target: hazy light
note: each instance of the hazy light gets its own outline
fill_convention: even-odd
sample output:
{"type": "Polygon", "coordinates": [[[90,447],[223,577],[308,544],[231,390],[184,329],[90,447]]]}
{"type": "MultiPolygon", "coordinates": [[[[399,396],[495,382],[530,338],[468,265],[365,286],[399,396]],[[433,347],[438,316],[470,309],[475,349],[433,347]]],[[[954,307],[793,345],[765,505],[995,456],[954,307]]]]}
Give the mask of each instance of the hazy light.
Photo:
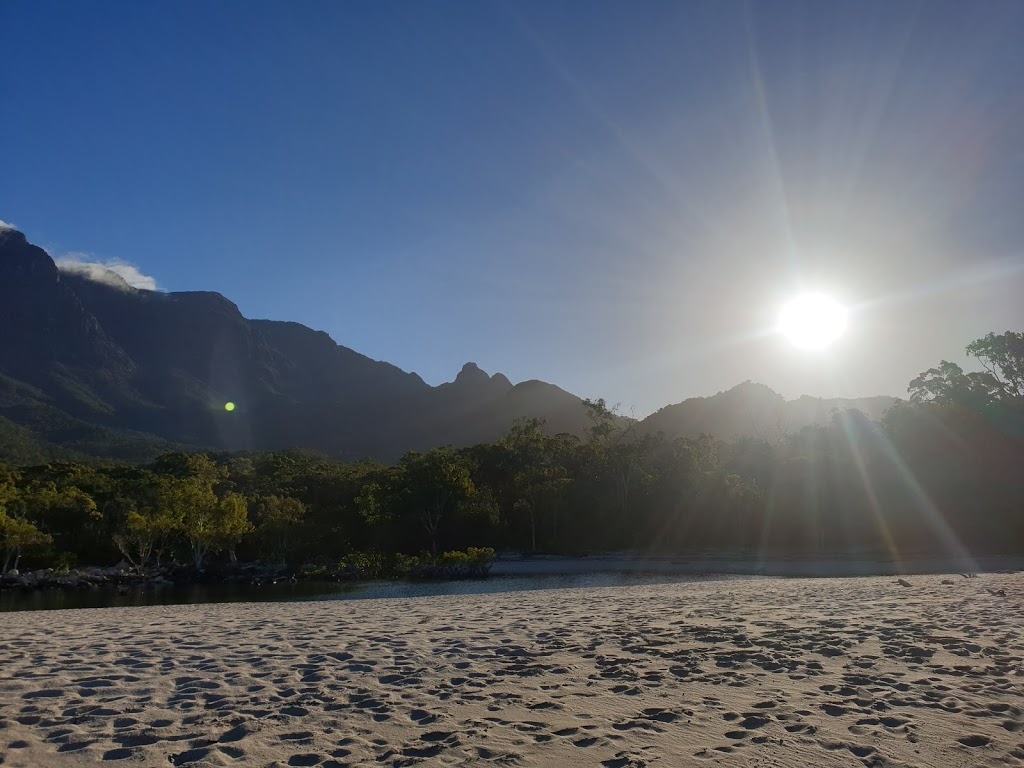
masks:
{"type": "Polygon", "coordinates": [[[234,403],[229,401],[225,403],[224,407],[226,411],[230,412],[234,410],[235,409],[235,405],[234,403]]]}
{"type": "Polygon", "coordinates": [[[847,325],[847,309],[830,296],[819,293],[807,293],[794,298],[783,306],[779,316],[778,332],[797,348],[808,350],[818,350],[826,348],[834,342],[845,332],[847,325]]]}

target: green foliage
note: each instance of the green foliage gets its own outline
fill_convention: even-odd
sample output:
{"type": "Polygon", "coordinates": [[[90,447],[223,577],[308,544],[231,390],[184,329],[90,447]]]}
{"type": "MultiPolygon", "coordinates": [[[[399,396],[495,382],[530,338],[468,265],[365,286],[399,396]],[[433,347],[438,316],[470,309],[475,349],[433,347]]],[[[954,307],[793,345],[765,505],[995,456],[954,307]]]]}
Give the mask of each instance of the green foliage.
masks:
{"type": "MultiPolygon", "coordinates": [[[[512,513],[528,522],[530,534],[530,551],[537,551],[538,529],[545,516],[553,523],[553,537],[557,538],[557,516],[564,499],[565,492],[572,483],[563,461],[564,445],[559,439],[546,435],[543,430],[544,422],[537,419],[519,419],[501,444],[511,481],[510,488],[513,498],[512,513]]],[[[612,428],[614,421],[603,421],[609,414],[601,401],[593,405],[587,401],[588,407],[592,408],[600,420],[594,429],[606,434],[606,428],[612,428]]]]}
{"type": "Polygon", "coordinates": [[[1017,407],[1024,406],[1024,333],[1008,332],[999,335],[992,333],[967,345],[966,350],[968,355],[976,358],[994,381],[994,394],[997,400],[1005,404],[1017,407]]]}
{"type": "MultiPolygon", "coordinates": [[[[339,564],[339,573],[345,578],[353,580],[363,580],[384,578],[389,571],[390,567],[388,560],[384,556],[377,553],[352,553],[342,558],[339,564]]],[[[400,553],[397,557],[401,557],[400,553]]]]}
{"type": "Polygon", "coordinates": [[[835,413],[832,423],[765,440],[745,439],[730,444],[707,434],[673,439],[642,433],[601,399],[584,403],[592,419],[585,439],[549,433],[543,421],[523,418],[496,444],[409,453],[392,467],[373,462],[341,463],[304,450],[226,455],[167,453],[146,466],[84,464],[66,460],[13,469],[0,466],[0,544],[7,564],[27,561],[36,566],[64,563],[108,564],[123,558],[139,568],[187,558],[199,570],[215,558],[317,563],[304,576],[348,579],[465,577],[487,573],[496,548],[567,553],[631,550],[674,553],[714,551],[763,556],[867,553],[901,555],[1020,552],[1024,545],[1024,487],[1018,478],[1024,459],[1024,334],[1010,332],[975,340],[967,349],[983,370],[970,373],[947,361],[913,379],[910,401],[891,408],[880,425],[855,412],[835,413]]]}
{"type": "Polygon", "coordinates": [[[984,408],[993,402],[999,388],[998,382],[992,374],[975,372],[965,373],[959,365],[943,360],[938,367],[927,370],[912,381],[907,389],[911,395],[911,403],[934,403],[942,405],[951,405],[958,404],[976,408],[984,408]]]}
{"type": "Polygon", "coordinates": [[[295,540],[295,533],[305,520],[307,510],[304,504],[297,499],[275,495],[258,498],[254,505],[255,515],[254,529],[259,551],[264,558],[277,562],[286,563],[294,548],[295,540]]]}
{"type": "Polygon", "coordinates": [[[2,568],[0,568],[0,574],[6,574],[9,569],[17,568],[22,554],[37,552],[48,548],[52,541],[52,537],[41,531],[29,520],[9,514],[6,509],[0,508],[0,550],[3,554],[2,568]]]}
{"type": "Polygon", "coordinates": [[[175,518],[171,509],[165,506],[146,507],[140,512],[133,510],[128,513],[118,530],[113,535],[113,540],[124,558],[130,563],[140,569],[147,567],[154,554],[159,566],[160,557],[165,546],[179,530],[179,520],[175,518]]]}
{"type": "Polygon", "coordinates": [[[378,483],[368,483],[362,487],[360,495],[355,498],[354,503],[362,518],[371,525],[380,525],[391,521],[390,508],[384,501],[384,491],[378,483]]]}
{"type": "Polygon", "coordinates": [[[54,560],[54,569],[57,573],[66,574],[77,566],[77,556],[71,552],[62,552],[57,554],[54,560]]]}
{"type": "Polygon", "coordinates": [[[226,551],[231,559],[235,560],[235,549],[239,541],[254,529],[248,518],[248,505],[245,497],[232,491],[223,491],[228,472],[205,455],[168,454],[156,463],[156,470],[164,475],[157,497],[157,507],[154,517],[159,522],[157,531],[165,524],[188,542],[195,568],[202,571],[208,553],[226,551]]]}
{"type": "Polygon", "coordinates": [[[375,553],[353,553],[342,559],[338,566],[337,574],[340,578],[357,580],[397,578],[419,580],[482,578],[488,574],[495,556],[493,548],[470,548],[465,551],[447,551],[437,555],[424,551],[416,555],[397,553],[390,557],[375,553]]]}
{"type": "Polygon", "coordinates": [[[217,503],[215,523],[218,535],[218,544],[226,549],[232,562],[236,561],[236,547],[239,541],[247,534],[252,532],[254,528],[248,518],[247,503],[245,498],[239,494],[232,492],[227,492],[217,503]]]}
{"type": "MultiPolygon", "coordinates": [[[[71,464],[46,465],[45,473],[30,469],[22,471],[17,496],[7,505],[10,509],[48,535],[55,551],[74,551],[80,547],[103,549],[109,546],[109,539],[103,525],[103,518],[92,495],[87,490],[95,481],[94,471],[90,468],[71,464]]],[[[33,552],[38,553],[39,548],[33,548],[33,552]]]]}
{"type": "Polygon", "coordinates": [[[441,524],[446,517],[461,511],[478,511],[469,503],[477,493],[468,464],[461,454],[450,448],[441,448],[422,453],[407,453],[399,464],[396,486],[391,495],[392,505],[405,519],[414,518],[419,521],[428,537],[431,550],[436,555],[441,524]]]}

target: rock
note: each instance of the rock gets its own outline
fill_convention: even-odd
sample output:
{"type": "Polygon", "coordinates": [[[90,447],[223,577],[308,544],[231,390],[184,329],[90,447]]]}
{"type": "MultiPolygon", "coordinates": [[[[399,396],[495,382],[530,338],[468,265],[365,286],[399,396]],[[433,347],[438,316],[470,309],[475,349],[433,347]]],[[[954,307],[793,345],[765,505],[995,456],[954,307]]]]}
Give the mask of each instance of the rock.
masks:
{"type": "Polygon", "coordinates": [[[17,568],[13,568],[9,570],[8,571],[6,575],[10,577],[16,577],[20,576],[20,572],[17,568]]]}

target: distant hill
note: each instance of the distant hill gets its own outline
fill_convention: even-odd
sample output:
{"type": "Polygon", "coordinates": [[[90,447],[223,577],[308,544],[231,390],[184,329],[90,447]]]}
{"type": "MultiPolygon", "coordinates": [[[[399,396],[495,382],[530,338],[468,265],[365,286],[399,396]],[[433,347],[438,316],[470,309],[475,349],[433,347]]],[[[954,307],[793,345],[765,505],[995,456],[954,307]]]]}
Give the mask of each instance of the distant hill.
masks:
{"type": "Polygon", "coordinates": [[[835,413],[856,409],[872,420],[880,420],[885,411],[897,402],[898,398],[882,396],[854,399],[827,399],[805,396],[788,401],[765,385],[745,381],[731,389],[709,397],[691,398],[677,404],[666,406],[640,422],[639,431],[646,433],[663,432],[667,437],[688,436],[709,433],[724,439],[751,437],[776,442],[785,435],[794,433],[807,426],[828,424],[835,413]]]}

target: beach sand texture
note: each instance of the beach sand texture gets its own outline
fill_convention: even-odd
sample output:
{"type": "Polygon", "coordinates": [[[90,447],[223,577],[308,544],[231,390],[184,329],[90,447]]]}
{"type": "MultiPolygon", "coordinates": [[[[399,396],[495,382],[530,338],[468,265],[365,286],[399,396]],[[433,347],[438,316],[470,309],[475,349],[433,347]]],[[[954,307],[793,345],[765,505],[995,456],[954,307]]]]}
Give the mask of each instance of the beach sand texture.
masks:
{"type": "Polygon", "coordinates": [[[0,750],[3,766],[151,765],[306,766],[452,765],[649,766],[999,766],[1024,764],[1024,574],[910,578],[910,588],[886,578],[797,580],[759,579],[395,600],[203,605],[4,614],[0,646],[0,750]]]}

